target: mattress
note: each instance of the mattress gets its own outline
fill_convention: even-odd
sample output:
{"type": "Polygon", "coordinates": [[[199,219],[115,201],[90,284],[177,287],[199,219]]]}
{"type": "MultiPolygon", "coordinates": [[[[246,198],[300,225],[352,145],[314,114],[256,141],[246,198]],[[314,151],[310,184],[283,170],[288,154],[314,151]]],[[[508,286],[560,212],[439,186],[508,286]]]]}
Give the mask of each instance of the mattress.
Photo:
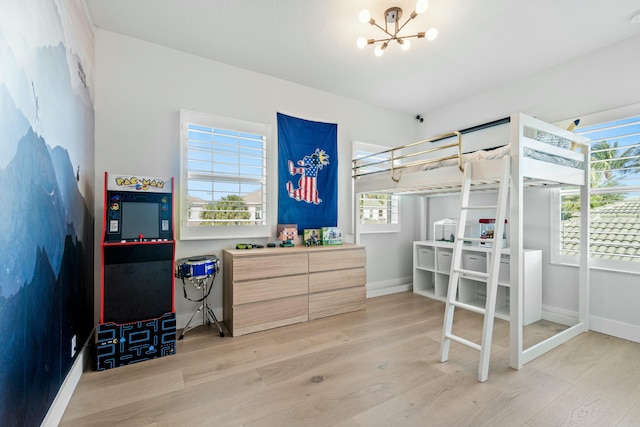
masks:
{"type": "MultiPolygon", "coordinates": [[[[462,159],[463,165],[472,161],[487,160],[493,160],[502,158],[506,156],[510,155],[510,143],[491,150],[480,150],[463,154],[462,159]]],[[[534,150],[528,147],[523,147],[523,154],[527,157],[546,162],[575,168],[581,163],[578,161],[534,150]]],[[[428,170],[444,167],[458,166],[458,159],[454,158],[432,163],[410,166],[397,171],[402,174],[428,170]]]]}

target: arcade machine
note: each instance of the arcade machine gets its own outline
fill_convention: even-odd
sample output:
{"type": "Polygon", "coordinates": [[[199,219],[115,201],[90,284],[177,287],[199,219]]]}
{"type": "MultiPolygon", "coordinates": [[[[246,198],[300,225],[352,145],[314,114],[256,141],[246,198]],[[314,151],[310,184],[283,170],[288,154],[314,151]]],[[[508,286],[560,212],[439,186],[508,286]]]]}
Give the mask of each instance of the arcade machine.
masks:
{"type": "Polygon", "coordinates": [[[109,174],[105,172],[105,189],[103,235],[101,246],[101,303],[100,320],[96,335],[96,359],[98,371],[174,354],[176,350],[176,317],[174,301],[174,272],[175,242],[173,234],[173,178],[165,179],[138,176],[109,174]]]}

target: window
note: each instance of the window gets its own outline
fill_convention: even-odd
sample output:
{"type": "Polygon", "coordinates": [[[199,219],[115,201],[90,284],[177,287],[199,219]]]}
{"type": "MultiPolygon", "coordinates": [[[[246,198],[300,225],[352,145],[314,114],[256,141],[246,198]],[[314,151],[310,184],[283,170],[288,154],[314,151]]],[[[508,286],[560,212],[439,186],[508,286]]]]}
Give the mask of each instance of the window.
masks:
{"type": "MultiPolygon", "coordinates": [[[[400,210],[400,200],[399,196],[383,193],[367,193],[359,195],[359,210],[357,218],[360,224],[360,232],[365,233],[388,232],[400,232],[400,226],[399,218],[400,210]]],[[[353,146],[353,158],[357,159],[386,150],[386,147],[378,146],[354,141],[353,146]]],[[[379,157],[372,157],[367,159],[367,163],[376,163],[379,161],[390,159],[388,154],[384,154],[379,157]]],[[[367,172],[375,170],[376,165],[366,167],[367,172]]]]}
{"type": "Polygon", "coordinates": [[[360,224],[398,224],[398,196],[380,193],[366,193],[360,195],[359,204],[360,202],[360,224]]]}
{"type": "Polygon", "coordinates": [[[181,111],[181,172],[180,239],[200,239],[254,237],[264,237],[270,234],[267,198],[267,144],[270,133],[269,126],[198,113],[181,111]]]}
{"type": "MultiPolygon", "coordinates": [[[[590,252],[593,267],[640,272],[640,116],[577,128],[575,132],[591,138],[590,180],[591,187],[590,214],[590,252]]],[[[558,204],[559,220],[558,239],[558,262],[576,262],[575,258],[579,253],[579,232],[580,204],[578,188],[564,188],[559,193],[558,204]]]]}

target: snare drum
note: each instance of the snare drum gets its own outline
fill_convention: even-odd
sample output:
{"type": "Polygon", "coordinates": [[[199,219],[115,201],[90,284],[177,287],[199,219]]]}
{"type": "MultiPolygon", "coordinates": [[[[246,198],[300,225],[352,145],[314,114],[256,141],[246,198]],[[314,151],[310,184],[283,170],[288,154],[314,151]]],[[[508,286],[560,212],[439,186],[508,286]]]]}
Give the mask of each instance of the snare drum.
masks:
{"type": "Polygon", "coordinates": [[[196,279],[200,279],[208,277],[218,272],[219,268],[219,261],[217,257],[213,256],[203,256],[199,257],[196,257],[176,260],[176,276],[180,277],[196,279]]]}

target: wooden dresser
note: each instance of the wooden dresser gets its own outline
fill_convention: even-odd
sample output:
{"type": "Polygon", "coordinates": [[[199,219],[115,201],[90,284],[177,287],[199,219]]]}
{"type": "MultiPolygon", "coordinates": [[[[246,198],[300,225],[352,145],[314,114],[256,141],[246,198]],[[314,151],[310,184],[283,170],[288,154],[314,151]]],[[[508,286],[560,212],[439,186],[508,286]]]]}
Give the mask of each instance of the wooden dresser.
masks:
{"type": "Polygon", "coordinates": [[[224,322],[231,335],[235,336],[362,309],[366,307],[366,252],[362,245],[345,244],[337,246],[266,248],[246,250],[223,250],[223,310],[224,322]]]}

